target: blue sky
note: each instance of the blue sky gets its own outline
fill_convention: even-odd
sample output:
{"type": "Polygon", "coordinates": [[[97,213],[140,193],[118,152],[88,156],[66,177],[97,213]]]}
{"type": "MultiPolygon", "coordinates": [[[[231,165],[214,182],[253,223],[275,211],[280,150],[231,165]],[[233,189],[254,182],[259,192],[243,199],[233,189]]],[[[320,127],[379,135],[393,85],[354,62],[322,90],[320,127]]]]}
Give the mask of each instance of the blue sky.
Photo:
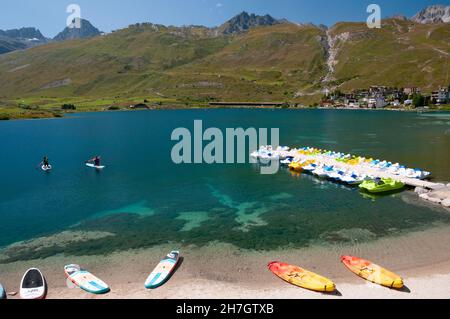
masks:
{"type": "Polygon", "coordinates": [[[3,0],[0,6],[0,29],[7,29],[30,26],[39,28],[45,36],[52,37],[64,28],[68,14],[65,10],[69,4],[80,4],[82,17],[89,20],[100,29],[107,32],[124,27],[137,22],[150,22],[168,25],[186,25],[193,24],[211,26],[219,25],[233,16],[243,11],[259,14],[269,14],[277,18],[286,18],[293,22],[323,24],[332,25],[339,21],[365,21],[368,15],[365,10],[369,4],[374,3],[381,5],[383,17],[399,13],[410,17],[426,6],[438,3],[450,5],[450,0],[340,0],[193,0],[131,0],[125,1],[109,0],[3,0]]]}

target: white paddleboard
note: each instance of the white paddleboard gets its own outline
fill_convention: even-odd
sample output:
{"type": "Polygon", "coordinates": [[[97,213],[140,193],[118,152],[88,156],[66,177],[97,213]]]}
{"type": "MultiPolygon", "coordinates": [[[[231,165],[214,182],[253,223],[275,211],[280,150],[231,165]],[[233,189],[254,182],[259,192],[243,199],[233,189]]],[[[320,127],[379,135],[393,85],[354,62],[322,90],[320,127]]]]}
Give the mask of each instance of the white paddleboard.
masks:
{"type": "Polygon", "coordinates": [[[107,166],[97,166],[93,164],[89,163],[86,163],[86,166],[92,168],[99,169],[103,169],[107,166]]]}
{"type": "Polygon", "coordinates": [[[109,292],[110,290],[109,286],[104,282],[92,274],[87,271],[82,269],[79,265],[72,264],[64,267],[64,270],[67,277],[76,285],[87,292],[94,294],[103,294],[109,292]]]}
{"type": "Polygon", "coordinates": [[[179,251],[173,251],[167,255],[166,258],[161,261],[149,276],[145,282],[145,288],[150,289],[154,289],[159,287],[165,283],[169,279],[177,265],[179,261],[179,255],[180,255],[179,251]]]}
{"type": "Polygon", "coordinates": [[[20,299],[44,299],[46,295],[46,284],[45,279],[40,270],[35,268],[31,268],[25,273],[21,281],[20,290],[20,299]]]}
{"type": "Polygon", "coordinates": [[[7,297],[6,291],[2,285],[0,283],[0,299],[6,299],[7,297]]]}
{"type": "Polygon", "coordinates": [[[43,171],[48,171],[52,170],[52,166],[50,165],[48,166],[42,165],[41,168],[43,171]]]}

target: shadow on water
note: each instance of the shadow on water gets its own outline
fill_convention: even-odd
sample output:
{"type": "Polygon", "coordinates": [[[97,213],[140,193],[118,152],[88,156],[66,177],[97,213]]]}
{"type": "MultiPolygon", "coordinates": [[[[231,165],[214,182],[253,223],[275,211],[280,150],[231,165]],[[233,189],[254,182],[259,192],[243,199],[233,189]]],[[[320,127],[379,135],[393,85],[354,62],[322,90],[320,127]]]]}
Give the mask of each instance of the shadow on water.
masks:
{"type": "Polygon", "coordinates": [[[400,189],[386,192],[375,194],[377,193],[371,193],[364,190],[360,190],[360,193],[363,198],[368,199],[375,201],[383,198],[388,197],[402,193],[408,189],[406,188],[402,188],[404,189],[400,189]]]}
{"type": "Polygon", "coordinates": [[[312,172],[308,171],[297,171],[286,168],[286,169],[292,177],[299,177],[308,179],[316,183],[324,184],[328,183],[331,185],[342,188],[343,189],[352,190],[357,189],[357,185],[350,185],[342,182],[336,179],[334,179],[326,177],[319,177],[313,174],[312,172]]]}

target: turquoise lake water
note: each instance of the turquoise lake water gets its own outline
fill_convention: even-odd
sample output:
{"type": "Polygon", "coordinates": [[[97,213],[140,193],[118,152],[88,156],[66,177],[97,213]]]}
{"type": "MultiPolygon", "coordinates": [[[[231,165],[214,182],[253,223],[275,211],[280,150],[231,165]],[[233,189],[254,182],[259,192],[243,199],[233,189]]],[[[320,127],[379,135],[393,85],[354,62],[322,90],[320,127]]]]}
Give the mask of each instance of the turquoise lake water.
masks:
{"type": "Polygon", "coordinates": [[[132,248],[148,247],[169,242],[202,245],[215,241],[230,243],[242,248],[265,250],[283,247],[303,247],[316,243],[335,243],[370,240],[436,224],[450,224],[450,214],[439,208],[431,208],[415,203],[414,195],[405,193],[373,199],[362,196],[356,188],[349,188],[306,175],[293,175],[284,169],[275,175],[260,175],[257,166],[250,164],[198,165],[174,165],[170,156],[174,143],[169,139],[174,128],[181,127],[192,128],[194,119],[203,120],[204,127],[280,128],[280,144],[292,146],[312,146],[385,159],[432,171],[436,180],[450,181],[450,113],[430,113],[426,114],[374,111],[216,109],[212,110],[181,110],[77,114],[63,119],[0,122],[1,151],[0,164],[3,168],[0,198],[0,247],[19,241],[55,234],[68,229],[112,232],[116,236],[60,247],[56,246],[37,251],[21,251],[12,259],[24,259],[49,256],[61,252],[76,254],[96,254],[132,248]],[[107,168],[100,173],[83,166],[84,160],[100,153],[107,168]],[[48,155],[54,168],[49,174],[36,169],[43,155],[48,155]]]}

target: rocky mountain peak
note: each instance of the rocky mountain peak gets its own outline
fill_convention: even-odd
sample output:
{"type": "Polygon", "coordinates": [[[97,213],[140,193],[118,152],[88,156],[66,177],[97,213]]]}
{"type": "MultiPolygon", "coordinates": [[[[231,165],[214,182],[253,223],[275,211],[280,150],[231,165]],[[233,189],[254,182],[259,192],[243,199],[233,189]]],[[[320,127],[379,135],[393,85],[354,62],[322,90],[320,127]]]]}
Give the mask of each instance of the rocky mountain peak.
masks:
{"type": "Polygon", "coordinates": [[[67,27],[54,38],[53,40],[57,41],[61,41],[74,39],[87,38],[96,36],[101,35],[101,32],[95,27],[87,20],[83,19],[81,19],[81,27],[79,28],[71,28],[67,27]]]}
{"type": "Polygon", "coordinates": [[[2,36],[17,40],[30,40],[41,41],[45,41],[46,39],[38,29],[31,27],[23,27],[25,28],[6,30],[7,31],[0,30],[0,36],[2,36]]]}
{"type": "Polygon", "coordinates": [[[412,20],[418,23],[424,24],[443,23],[450,23],[450,6],[438,5],[434,5],[426,8],[421,11],[414,16],[412,20]]]}
{"type": "Polygon", "coordinates": [[[288,22],[285,20],[278,20],[269,15],[259,16],[261,15],[250,14],[244,11],[223,24],[219,28],[219,32],[223,34],[236,34],[244,32],[254,27],[261,26],[269,26],[288,22]]]}

